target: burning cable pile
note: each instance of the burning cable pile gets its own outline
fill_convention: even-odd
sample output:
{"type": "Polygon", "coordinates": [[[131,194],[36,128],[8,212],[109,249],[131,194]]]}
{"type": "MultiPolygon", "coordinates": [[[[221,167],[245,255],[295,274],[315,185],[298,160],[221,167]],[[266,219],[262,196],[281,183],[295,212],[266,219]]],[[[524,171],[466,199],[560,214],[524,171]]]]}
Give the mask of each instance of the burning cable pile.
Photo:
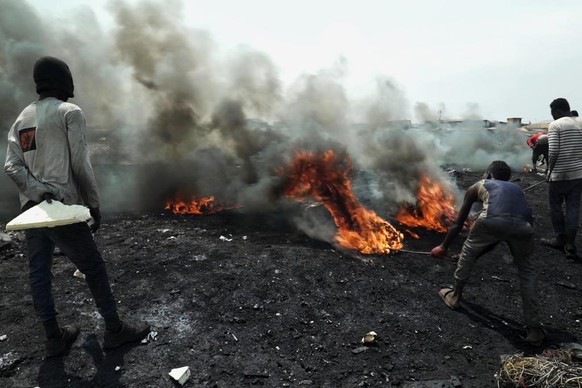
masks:
{"type": "Polygon", "coordinates": [[[217,203],[214,196],[204,197],[200,199],[192,198],[188,200],[176,196],[175,198],[166,201],[165,209],[170,210],[175,214],[189,214],[206,215],[215,213],[226,209],[217,203]]]}
{"type": "Polygon", "coordinates": [[[305,200],[309,196],[322,203],[330,212],[338,229],[335,239],[337,243],[346,248],[353,249],[366,254],[381,253],[387,254],[403,247],[403,235],[388,222],[380,217],[373,211],[366,208],[358,201],[353,192],[349,175],[352,169],[351,161],[347,154],[340,158],[332,149],[321,152],[313,152],[303,151],[297,152],[291,164],[280,171],[287,179],[284,191],[286,196],[301,201],[305,200]]]}
{"type": "Polygon", "coordinates": [[[417,192],[417,204],[413,207],[404,207],[397,213],[395,218],[403,224],[412,227],[422,227],[440,232],[446,232],[448,228],[448,224],[452,223],[456,217],[456,213],[454,208],[455,200],[453,195],[445,190],[441,184],[424,175],[420,180],[417,192]]]}
{"type": "MultiPolygon", "coordinates": [[[[340,153],[329,149],[324,151],[297,151],[288,165],[277,169],[277,173],[284,178],[282,193],[287,197],[301,202],[312,199],[322,204],[330,213],[337,228],[334,239],[336,243],[345,248],[355,250],[365,254],[389,254],[404,248],[404,235],[390,223],[360,203],[353,192],[350,176],[352,169],[351,159],[347,153],[340,153]]],[[[420,227],[444,233],[449,225],[455,218],[454,197],[437,181],[425,176],[420,178],[416,195],[417,201],[412,205],[403,205],[395,218],[404,225],[412,227],[420,227]]],[[[165,209],[177,214],[209,215],[223,210],[242,207],[240,205],[226,206],[213,196],[186,195],[185,193],[175,193],[165,203],[165,209]]],[[[406,230],[411,236],[418,237],[413,231],[406,230]]]]}

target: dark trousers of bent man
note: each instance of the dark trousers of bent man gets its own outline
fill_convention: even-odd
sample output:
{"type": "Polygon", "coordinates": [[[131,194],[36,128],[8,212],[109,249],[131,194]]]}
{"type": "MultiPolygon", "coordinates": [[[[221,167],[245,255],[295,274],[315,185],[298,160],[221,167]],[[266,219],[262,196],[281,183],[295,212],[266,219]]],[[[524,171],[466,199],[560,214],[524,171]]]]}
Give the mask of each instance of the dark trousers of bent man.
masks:
{"type": "Polygon", "coordinates": [[[481,255],[491,250],[500,242],[504,241],[508,245],[518,270],[523,311],[526,327],[540,327],[540,315],[539,298],[537,286],[537,272],[531,259],[534,246],[534,231],[529,222],[517,217],[495,217],[493,218],[479,218],[473,226],[463,246],[454,276],[457,284],[466,284],[476,261],[481,255]]]}
{"type": "Polygon", "coordinates": [[[113,316],[116,312],[116,304],[111,289],[105,263],[96,245],[89,227],[84,221],[74,224],[49,228],[28,229],[25,231],[28,251],[29,267],[29,275],[33,304],[37,314],[43,323],[56,318],[57,314],[52,294],[52,277],[51,272],[53,252],[56,246],[71,260],[84,275],[99,312],[105,318],[113,316]]]}

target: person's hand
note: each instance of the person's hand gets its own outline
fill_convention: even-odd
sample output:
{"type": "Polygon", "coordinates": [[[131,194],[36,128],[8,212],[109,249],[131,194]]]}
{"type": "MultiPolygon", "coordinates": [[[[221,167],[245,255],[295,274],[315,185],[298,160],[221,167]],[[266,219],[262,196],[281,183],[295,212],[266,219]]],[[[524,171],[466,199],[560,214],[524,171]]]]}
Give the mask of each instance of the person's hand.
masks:
{"type": "Polygon", "coordinates": [[[42,195],[42,199],[48,203],[52,203],[53,200],[57,200],[57,198],[51,193],[47,192],[42,195]]]}
{"type": "Polygon", "coordinates": [[[90,227],[91,231],[94,233],[100,228],[101,220],[101,216],[99,207],[95,208],[90,208],[90,213],[93,219],[93,223],[90,227]]]}
{"type": "Polygon", "coordinates": [[[446,255],[446,249],[444,249],[442,245],[439,245],[431,250],[431,256],[437,258],[444,258],[446,255]]]}

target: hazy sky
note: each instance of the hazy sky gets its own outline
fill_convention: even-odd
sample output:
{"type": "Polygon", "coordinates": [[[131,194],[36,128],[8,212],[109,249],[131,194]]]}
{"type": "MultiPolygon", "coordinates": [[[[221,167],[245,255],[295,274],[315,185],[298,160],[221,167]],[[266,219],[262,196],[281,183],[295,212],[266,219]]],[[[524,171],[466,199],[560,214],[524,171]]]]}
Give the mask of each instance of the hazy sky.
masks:
{"type": "MultiPolygon", "coordinates": [[[[244,45],[267,54],[277,66],[284,84],[288,84],[304,73],[312,73],[345,60],[347,70],[345,84],[350,96],[363,96],[371,89],[376,76],[388,77],[401,89],[409,106],[409,117],[413,119],[413,106],[420,101],[436,112],[443,105],[448,117],[461,117],[469,111],[489,120],[504,120],[508,117],[523,117],[526,122],[551,119],[548,106],[553,98],[566,97],[574,109],[582,110],[582,93],[579,70],[582,60],[582,34],[578,32],[582,17],[582,1],[576,0],[555,2],[531,0],[510,1],[492,0],[485,2],[438,0],[414,1],[360,0],[356,1],[306,0],[283,1],[263,0],[184,0],[182,15],[187,26],[208,31],[224,55],[237,46],[244,45]]],[[[57,23],[65,23],[79,7],[90,7],[106,29],[111,23],[106,0],[77,0],[73,1],[29,0],[41,14],[57,23]]],[[[170,0],[167,7],[176,6],[170,0]]]]}

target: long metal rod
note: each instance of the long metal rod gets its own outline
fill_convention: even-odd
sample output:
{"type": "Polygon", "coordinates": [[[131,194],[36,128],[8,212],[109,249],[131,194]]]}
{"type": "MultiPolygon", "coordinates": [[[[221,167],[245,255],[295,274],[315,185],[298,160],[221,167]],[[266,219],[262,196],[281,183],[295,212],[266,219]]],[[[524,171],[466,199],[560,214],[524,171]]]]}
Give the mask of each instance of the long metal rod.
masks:
{"type": "Polygon", "coordinates": [[[398,249],[400,250],[395,250],[395,254],[397,252],[409,253],[414,254],[431,255],[431,252],[425,251],[417,251],[402,249],[398,249]]]}
{"type": "Polygon", "coordinates": [[[523,191],[526,191],[543,183],[547,181],[543,180],[541,181],[536,183],[524,189],[523,191]]]}

